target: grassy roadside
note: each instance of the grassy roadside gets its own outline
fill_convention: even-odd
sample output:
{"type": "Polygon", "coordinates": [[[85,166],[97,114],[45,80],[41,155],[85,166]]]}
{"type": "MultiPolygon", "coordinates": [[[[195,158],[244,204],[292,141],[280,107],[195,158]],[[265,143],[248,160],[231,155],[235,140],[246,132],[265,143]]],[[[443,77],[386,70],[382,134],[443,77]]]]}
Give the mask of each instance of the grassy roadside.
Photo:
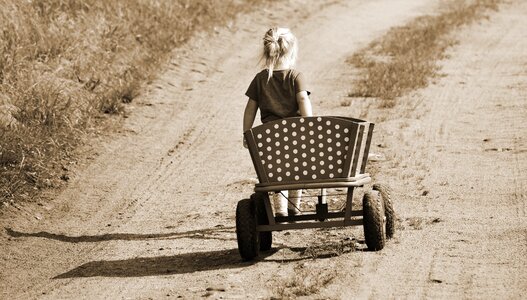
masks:
{"type": "Polygon", "coordinates": [[[439,14],[419,17],[403,26],[393,28],[381,38],[375,41],[349,58],[348,62],[361,70],[358,80],[349,95],[351,97],[372,97],[381,99],[380,107],[389,108],[395,105],[395,99],[411,91],[427,86],[431,78],[437,76],[438,68],[437,61],[443,59],[447,48],[457,43],[450,34],[457,28],[485,17],[485,13],[491,10],[497,10],[500,0],[475,0],[471,1],[453,0],[445,3],[439,14]]]}
{"type": "Polygon", "coordinates": [[[30,1],[0,0],[0,198],[1,206],[24,199],[31,199],[43,189],[59,186],[68,179],[68,162],[74,160],[73,151],[89,134],[95,132],[105,115],[123,113],[123,104],[132,101],[138,94],[143,83],[152,78],[173,48],[185,42],[196,31],[207,30],[233,19],[235,15],[265,1],[261,0],[230,0],[226,1],[204,0],[116,0],[112,1],[94,0],[36,0],[30,1]]]}

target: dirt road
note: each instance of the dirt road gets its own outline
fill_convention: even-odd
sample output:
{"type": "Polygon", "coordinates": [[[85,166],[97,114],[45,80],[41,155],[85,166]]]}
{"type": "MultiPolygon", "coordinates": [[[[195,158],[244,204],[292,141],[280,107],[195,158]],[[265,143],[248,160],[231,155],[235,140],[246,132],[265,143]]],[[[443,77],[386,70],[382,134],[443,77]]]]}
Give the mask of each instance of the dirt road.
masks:
{"type": "Polygon", "coordinates": [[[352,99],[351,106],[341,105],[346,101],[353,71],[344,59],[393,26],[400,25],[418,15],[434,12],[438,1],[407,0],[393,1],[331,1],[306,9],[305,1],[294,0],[240,18],[227,29],[219,29],[215,35],[201,35],[176,52],[170,66],[131,106],[122,133],[105,137],[96,154],[87,160],[66,190],[42,205],[28,205],[17,211],[8,211],[0,222],[1,268],[0,296],[4,299],[98,299],[201,298],[264,298],[300,295],[316,298],[519,298],[527,289],[527,124],[527,37],[525,33],[527,4],[513,0],[487,20],[456,33],[461,43],[451,50],[449,59],[443,62],[444,76],[430,87],[398,100],[398,105],[389,111],[378,109],[373,99],[352,99]],[[288,24],[300,39],[299,67],[310,81],[315,114],[361,116],[377,123],[372,152],[383,154],[387,160],[370,164],[378,179],[393,186],[400,222],[397,236],[380,252],[353,251],[365,249],[361,228],[286,232],[275,234],[275,249],[255,264],[240,262],[234,230],[234,214],[237,201],[251,194],[255,176],[247,151],[241,147],[241,123],[245,89],[258,68],[256,64],[261,36],[270,24],[288,24]]]}

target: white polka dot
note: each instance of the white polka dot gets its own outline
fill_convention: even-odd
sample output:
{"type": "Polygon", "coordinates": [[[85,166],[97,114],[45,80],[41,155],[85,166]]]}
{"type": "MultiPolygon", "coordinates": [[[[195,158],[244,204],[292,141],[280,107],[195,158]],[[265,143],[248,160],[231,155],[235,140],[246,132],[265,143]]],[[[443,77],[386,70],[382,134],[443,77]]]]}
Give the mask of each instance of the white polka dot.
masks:
{"type": "Polygon", "coordinates": [[[316,166],[313,165],[311,168],[314,172],[316,170],[316,166]]]}
{"type": "Polygon", "coordinates": [[[299,143],[295,140],[293,140],[292,143],[293,145],[297,145],[299,143]]]}
{"type": "Polygon", "coordinates": [[[342,160],[338,159],[340,160],[337,160],[337,164],[342,164],[342,160]]]}
{"type": "Polygon", "coordinates": [[[304,144],[302,144],[301,147],[302,149],[306,149],[306,145],[304,144]]]}
{"type": "Polygon", "coordinates": [[[268,176],[272,178],[273,177],[273,173],[269,173],[268,176]]]}
{"type": "Polygon", "coordinates": [[[324,147],[323,143],[319,143],[318,147],[319,145],[319,148],[323,148],[324,147]]]}
{"type": "Polygon", "coordinates": [[[311,148],[310,151],[311,153],[315,153],[315,149],[313,148],[311,148]]]}
{"type": "Polygon", "coordinates": [[[275,155],[280,155],[281,153],[280,149],[279,151],[278,149],[275,153],[277,154],[275,155]]]}
{"type": "Polygon", "coordinates": [[[317,121],[320,122],[322,121],[322,118],[321,117],[317,117],[317,121]]]}
{"type": "Polygon", "coordinates": [[[340,142],[336,142],[336,146],[339,147],[341,146],[341,143],[340,142]]]}
{"type": "Polygon", "coordinates": [[[333,148],[332,147],[328,147],[327,150],[329,152],[333,151],[333,148]]]}
{"type": "Polygon", "coordinates": [[[334,178],[334,174],[332,173],[330,173],[329,176],[329,178],[334,178]]]}
{"type": "Polygon", "coordinates": [[[296,137],[297,136],[297,132],[295,131],[294,131],[291,133],[293,137],[296,137]]]}
{"type": "Polygon", "coordinates": [[[310,141],[310,144],[314,144],[315,142],[314,138],[313,140],[312,138],[310,141]]]}
{"type": "Polygon", "coordinates": [[[267,158],[268,160],[272,160],[272,156],[270,155],[268,155],[267,158]]]}
{"type": "Polygon", "coordinates": [[[338,130],[340,127],[339,123],[338,125],[337,123],[335,126],[335,130],[336,128],[338,130]]]}
{"type": "Polygon", "coordinates": [[[258,143],[258,147],[260,148],[264,146],[263,145],[262,143],[258,143]]]}
{"type": "Polygon", "coordinates": [[[289,168],[290,167],[290,163],[286,162],[285,165],[286,168],[289,168]]]}
{"type": "Polygon", "coordinates": [[[328,160],[331,160],[329,161],[333,160],[333,156],[329,155],[331,156],[328,156],[328,160]]]}
{"type": "Polygon", "coordinates": [[[321,139],[319,140],[323,139],[323,135],[321,134],[319,134],[318,137],[318,139],[321,139]]]}
{"type": "Polygon", "coordinates": [[[298,162],[298,158],[294,158],[293,160],[295,164],[296,163],[298,162]]]}
{"type": "Polygon", "coordinates": [[[282,125],[286,125],[287,123],[287,121],[286,120],[282,120],[282,125]]]}
{"type": "Polygon", "coordinates": [[[333,140],[330,138],[328,138],[327,141],[328,143],[332,143],[333,140]]]}
{"type": "Polygon", "coordinates": [[[348,133],[349,131],[349,129],[348,128],[344,128],[344,133],[348,133]]]}
{"type": "Polygon", "coordinates": [[[342,152],[340,150],[336,152],[337,156],[341,156],[342,154],[342,152]]]}
{"type": "Polygon", "coordinates": [[[283,171],[282,170],[281,168],[277,168],[277,172],[279,173],[283,171]]]}
{"type": "Polygon", "coordinates": [[[331,125],[331,123],[328,119],[328,121],[326,121],[326,125],[329,125],[327,126],[331,125]]]}
{"type": "Polygon", "coordinates": [[[283,129],[284,134],[285,133],[289,132],[288,131],[288,130],[285,126],[283,129]]]}
{"type": "Polygon", "coordinates": [[[296,128],[297,124],[295,123],[291,123],[291,126],[292,128],[296,128]]]}
{"type": "Polygon", "coordinates": [[[266,140],[267,143],[270,143],[271,142],[271,138],[268,137],[266,140]]]}
{"type": "Polygon", "coordinates": [[[342,169],[340,167],[337,171],[338,173],[342,173],[342,169]]]}
{"type": "Polygon", "coordinates": [[[348,151],[349,147],[347,146],[345,146],[345,150],[348,151]]]}
{"type": "Polygon", "coordinates": [[[270,129],[266,129],[265,133],[266,132],[268,134],[271,132],[270,129]]]}
{"type": "Polygon", "coordinates": [[[323,127],[320,125],[316,128],[320,131],[322,131],[323,127]]]}
{"type": "Polygon", "coordinates": [[[345,137],[344,141],[347,142],[349,142],[349,137],[345,137]]]}
{"type": "Polygon", "coordinates": [[[314,162],[316,161],[316,158],[315,157],[311,157],[311,161],[314,162]]]}
{"type": "Polygon", "coordinates": [[[329,169],[333,169],[334,168],[332,164],[331,163],[328,167],[329,169]]]}
{"type": "Polygon", "coordinates": [[[289,159],[290,155],[288,154],[286,154],[284,155],[285,159],[289,159]]]}
{"type": "Polygon", "coordinates": [[[265,154],[261,151],[259,151],[259,155],[260,157],[264,155],[265,154]]]}
{"type": "Polygon", "coordinates": [[[316,179],[317,177],[314,173],[312,176],[312,179],[316,179]]]}
{"type": "Polygon", "coordinates": [[[289,145],[284,145],[284,149],[286,150],[289,150],[289,145]]]}
{"type": "Polygon", "coordinates": [[[325,174],[325,170],[323,169],[321,169],[320,172],[321,174],[325,174]]]}
{"type": "Polygon", "coordinates": [[[277,164],[281,164],[281,159],[277,159],[276,162],[277,164]]]}
{"type": "Polygon", "coordinates": [[[299,180],[299,176],[297,175],[295,175],[295,180],[299,180]]]}
{"type": "Polygon", "coordinates": [[[336,138],[340,138],[341,134],[340,136],[340,133],[336,133],[335,136],[336,138]]]}
{"type": "Polygon", "coordinates": [[[280,136],[279,133],[275,133],[275,137],[278,138],[280,136]]]}
{"type": "Polygon", "coordinates": [[[289,177],[291,174],[288,170],[285,174],[287,174],[285,175],[289,177]]]}
{"type": "Polygon", "coordinates": [[[306,171],[305,169],[302,173],[303,175],[307,175],[308,173],[307,169],[306,171]]]}
{"type": "Polygon", "coordinates": [[[272,149],[269,145],[266,149],[267,151],[271,151],[272,149]]]}
{"type": "Polygon", "coordinates": [[[276,147],[280,146],[280,142],[276,141],[278,142],[275,142],[275,146],[278,146],[276,147]]]}
{"type": "Polygon", "coordinates": [[[273,165],[272,164],[268,164],[268,169],[272,169],[273,165]]]}
{"type": "Polygon", "coordinates": [[[307,138],[303,135],[299,138],[301,138],[301,140],[305,140],[307,138]]]}
{"type": "Polygon", "coordinates": [[[326,163],[324,161],[320,161],[320,165],[322,166],[326,163]]]}
{"type": "Polygon", "coordinates": [[[258,134],[257,137],[259,139],[261,139],[262,138],[262,134],[258,134]]]}
{"type": "Polygon", "coordinates": [[[303,132],[306,130],[305,127],[301,126],[303,127],[300,127],[300,131],[303,132]]]}
{"type": "Polygon", "coordinates": [[[277,129],[279,128],[279,125],[278,124],[274,124],[274,128],[277,129]]]}
{"type": "Polygon", "coordinates": [[[262,165],[265,165],[266,161],[265,160],[261,160],[262,165]]]}
{"type": "Polygon", "coordinates": [[[311,120],[308,124],[311,128],[314,124],[311,120]]]}
{"type": "Polygon", "coordinates": [[[295,166],[294,169],[295,172],[298,172],[299,171],[299,167],[297,166],[295,166]]]}
{"type": "Polygon", "coordinates": [[[282,181],[282,177],[278,176],[280,177],[277,177],[278,182],[279,181],[282,181]]]}
{"type": "Polygon", "coordinates": [[[306,153],[302,153],[302,157],[305,158],[307,157],[307,154],[306,153]]]}
{"type": "Polygon", "coordinates": [[[319,156],[322,157],[324,156],[324,152],[319,152],[319,156]]]}
{"type": "Polygon", "coordinates": [[[309,130],[309,135],[314,135],[314,131],[312,129],[310,132],[309,130]]]}
{"type": "Polygon", "coordinates": [[[325,132],[329,135],[330,135],[332,131],[329,129],[325,132]]]}
{"type": "Polygon", "coordinates": [[[302,166],[306,167],[307,166],[307,162],[303,161],[305,162],[302,162],[302,166]]]}
{"type": "Polygon", "coordinates": [[[305,121],[305,119],[304,118],[300,118],[299,121],[300,123],[304,123],[305,121]]]}

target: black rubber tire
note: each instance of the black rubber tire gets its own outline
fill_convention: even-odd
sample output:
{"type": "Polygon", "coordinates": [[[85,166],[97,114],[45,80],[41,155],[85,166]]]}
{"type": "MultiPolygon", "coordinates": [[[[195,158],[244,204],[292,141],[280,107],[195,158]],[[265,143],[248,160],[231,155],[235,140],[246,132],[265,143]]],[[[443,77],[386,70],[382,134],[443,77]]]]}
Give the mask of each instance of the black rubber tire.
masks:
{"type": "MultiPolygon", "coordinates": [[[[255,203],[257,219],[259,225],[268,225],[269,221],[265,207],[265,201],[269,198],[268,193],[255,193],[251,195],[251,200],[255,203]]],[[[271,250],[272,246],[272,231],[266,231],[264,232],[259,232],[260,246],[260,251],[267,251],[271,250]]]]}
{"type": "Polygon", "coordinates": [[[373,189],[379,192],[382,198],[384,206],[384,210],[386,218],[386,236],[389,240],[394,236],[395,232],[395,222],[396,218],[395,213],[393,206],[392,196],[392,192],[391,188],[387,185],[379,183],[373,184],[373,189]]]}
{"type": "Polygon", "coordinates": [[[250,199],[244,199],[238,202],[236,212],[236,232],[239,252],[243,260],[248,261],[256,258],[259,254],[260,243],[259,242],[259,235],[256,230],[257,222],[255,202],[250,199]]]}
{"type": "Polygon", "coordinates": [[[367,246],[370,251],[378,251],[383,249],[385,244],[385,227],[383,202],[381,200],[377,192],[366,191],[363,197],[363,222],[365,241],[367,246]]]}

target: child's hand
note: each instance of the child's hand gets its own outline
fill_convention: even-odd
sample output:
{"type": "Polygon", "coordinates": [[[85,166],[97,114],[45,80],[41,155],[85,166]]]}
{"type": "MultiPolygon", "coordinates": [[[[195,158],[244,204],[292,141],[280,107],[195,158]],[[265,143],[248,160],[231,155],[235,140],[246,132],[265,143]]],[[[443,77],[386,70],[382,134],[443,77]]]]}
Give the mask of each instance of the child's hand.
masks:
{"type": "Polygon", "coordinates": [[[247,149],[248,147],[245,137],[242,137],[243,143],[243,147],[247,149]]]}

